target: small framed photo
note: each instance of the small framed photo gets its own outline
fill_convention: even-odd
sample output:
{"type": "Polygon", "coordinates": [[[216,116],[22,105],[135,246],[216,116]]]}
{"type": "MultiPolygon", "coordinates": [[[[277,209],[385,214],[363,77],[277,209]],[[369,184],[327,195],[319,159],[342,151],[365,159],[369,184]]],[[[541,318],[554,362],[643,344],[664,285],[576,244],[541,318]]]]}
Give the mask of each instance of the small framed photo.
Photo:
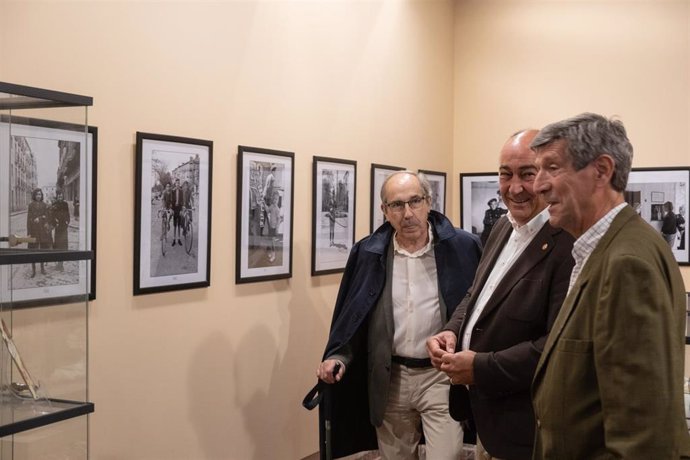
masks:
{"type": "Polygon", "coordinates": [[[356,161],[314,156],[313,163],[313,194],[312,199],[313,205],[312,228],[312,261],[311,272],[312,276],[341,272],[344,270],[350,251],[354,243],[355,222],[356,190],[356,161]]]}
{"type": "MultiPolygon", "coordinates": [[[[12,289],[2,291],[11,296],[17,308],[72,302],[83,297],[85,285],[89,287],[89,299],[96,299],[96,229],[97,127],[89,127],[85,133],[84,125],[12,116],[11,121],[3,116],[0,122],[0,154],[0,171],[0,188],[12,192],[0,195],[0,214],[11,217],[8,221],[0,219],[0,235],[32,236],[38,239],[34,249],[48,249],[70,251],[93,251],[91,263],[81,263],[77,260],[3,266],[0,270],[0,283],[12,289]]],[[[9,299],[0,298],[0,303],[9,299]]]]}
{"type": "Polygon", "coordinates": [[[385,217],[381,209],[381,200],[380,193],[383,183],[388,176],[395,172],[404,170],[405,168],[401,167],[376,164],[371,165],[370,212],[370,232],[372,233],[385,222],[385,217]]]}
{"type": "Polygon", "coordinates": [[[291,278],[292,258],[292,233],[294,177],[294,153],[239,145],[238,150],[238,164],[236,264],[236,284],[287,278],[291,278]]]}
{"type": "Polygon", "coordinates": [[[136,132],[135,244],[134,261],[134,295],[206,287],[210,284],[211,205],[213,141],[165,135],[136,132]]]}
{"type": "Polygon", "coordinates": [[[690,345],[690,291],[685,294],[687,295],[686,302],[686,339],[685,343],[690,345]]]}
{"type": "Polygon", "coordinates": [[[431,209],[439,212],[445,215],[446,191],[446,173],[420,169],[418,172],[425,175],[429,182],[431,190],[431,209]]]}
{"type": "Polygon", "coordinates": [[[669,245],[676,259],[680,265],[690,265],[690,247],[686,230],[686,224],[690,202],[689,192],[690,182],[690,168],[685,167],[677,168],[633,168],[630,173],[628,184],[624,193],[626,202],[630,204],[642,218],[656,229],[669,245]]]}
{"type": "Polygon", "coordinates": [[[485,244],[494,224],[500,217],[508,212],[507,207],[502,200],[499,189],[499,178],[498,173],[490,173],[460,173],[460,204],[461,228],[479,236],[483,244],[485,244]]]}

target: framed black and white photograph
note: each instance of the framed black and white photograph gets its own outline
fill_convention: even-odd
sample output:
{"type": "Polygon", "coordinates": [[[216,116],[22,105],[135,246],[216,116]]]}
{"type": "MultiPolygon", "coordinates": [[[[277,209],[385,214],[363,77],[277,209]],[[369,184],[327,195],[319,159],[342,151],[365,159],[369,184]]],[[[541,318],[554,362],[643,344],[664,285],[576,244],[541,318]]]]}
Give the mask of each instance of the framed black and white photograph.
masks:
{"type": "Polygon", "coordinates": [[[370,204],[370,232],[372,233],[385,222],[385,217],[381,208],[382,203],[380,193],[383,183],[388,176],[397,171],[405,170],[405,168],[401,167],[376,164],[371,164],[371,171],[370,204]]]}
{"type": "Polygon", "coordinates": [[[292,235],[294,172],[294,153],[253,147],[238,146],[238,164],[236,264],[236,283],[244,283],[289,278],[292,274],[292,235]]]}
{"type": "Polygon", "coordinates": [[[680,265],[690,265],[690,251],[686,224],[688,207],[690,203],[688,192],[690,181],[690,167],[669,168],[633,168],[630,173],[628,184],[624,193],[626,202],[630,204],[645,221],[655,228],[668,244],[680,265]]]}
{"type": "Polygon", "coordinates": [[[500,217],[508,212],[507,206],[503,203],[499,188],[499,178],[498,173],[460,173],[460,204],[461,228],[480,237],[482,244],[485,244],[494,224],[500,217]]]}
{"type": "Polygon", "coordinates": [[[341,272],[344,270],[350,251],[354,243],[355,221],[356,161],[314,156],[313,163],[313,182],[312,249],[312,265],[311,272],[312,276],[341,272]]]}
{"type": "Polygon", "coordinates": [[[137,132],[136,137],[134,291],[135,295],[204,287],[210,286],[211,208],[213,141],[165,135],[137,132]]]}
{"type": "Polygon", "coordinates": [[[0,188],[11,192],[0,197],[0,212],[10,218],[1,222],[0,234],[35,237],[36,243],[23,243],[17,248],[51,249],[61,251],[93,251],[93,257],[89,263],[72,260],[3,266],[0,272],[0,282],[13,288],[2,292],[11,296],[17,307],[25,307],[70,302],[83,297],[87,285],[91,301],[96,298],[96,212],[97,128],[89,126],[86,133],[84,125],[13,116],[10,124],[7,118],[0,119],[0,139],[10,139],[0,145],[0,163],[7,166],[0,169],[0,188]]]}
{"type": "Polygon", "coordinates": [[[687,292],[686,295],[686,344],[690,344],[690,292],[687,292]]]}
{"type": "Polygon", "coordinates": [[[425,175],[430,185],[431,191],[431,209],[439,212],[445,215],[446,205],[446,173],[428,170],[421,170],[417,171],[425,175]]]}

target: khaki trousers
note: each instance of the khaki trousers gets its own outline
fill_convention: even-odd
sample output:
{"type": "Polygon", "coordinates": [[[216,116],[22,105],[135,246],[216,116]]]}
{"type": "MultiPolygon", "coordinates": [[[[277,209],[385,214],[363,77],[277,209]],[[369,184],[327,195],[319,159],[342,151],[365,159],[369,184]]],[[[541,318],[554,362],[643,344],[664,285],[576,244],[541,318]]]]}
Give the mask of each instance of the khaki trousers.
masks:
{"type": "Polygon", "coordinates": [[[393,363],[391,370],[391,382],[388,401],[382,425],[376,429],[381,460],[418,460],[417,447],[421,437],[422,425],[426,442],[426,459],[431,460],[455,460],[462,459],[463,434],[460,424],[451,418],[448,412],[448,403],[450,383],[447,376],[433,368],[415,369],[393,363]]]}
{"type": "Polygon", "coordinates": [[[480,439],[477,435],[475,450],[475,460],[503,460],[496,457],[492,457],[491,455],[484,447],[481,443],[480,439]]]}

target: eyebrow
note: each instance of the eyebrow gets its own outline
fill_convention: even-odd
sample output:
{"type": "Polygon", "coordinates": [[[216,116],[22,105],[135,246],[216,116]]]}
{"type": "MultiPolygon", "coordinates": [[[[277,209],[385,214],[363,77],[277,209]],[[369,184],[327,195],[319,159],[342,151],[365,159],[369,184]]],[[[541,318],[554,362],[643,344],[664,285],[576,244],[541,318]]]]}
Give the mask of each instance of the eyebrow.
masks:
{"type": "MultiPolygon", "coordinates": [[[[537,169],[537,168],[536,164],[530,164],[532,165],[521,166],[516,169],[519,171],[523,171],[533,169],[537,169]]],[[[513,171],[513,169],[508,166],[502,165],[499,167],[499,171],[504,170],[509,171],[513,171]]]]}

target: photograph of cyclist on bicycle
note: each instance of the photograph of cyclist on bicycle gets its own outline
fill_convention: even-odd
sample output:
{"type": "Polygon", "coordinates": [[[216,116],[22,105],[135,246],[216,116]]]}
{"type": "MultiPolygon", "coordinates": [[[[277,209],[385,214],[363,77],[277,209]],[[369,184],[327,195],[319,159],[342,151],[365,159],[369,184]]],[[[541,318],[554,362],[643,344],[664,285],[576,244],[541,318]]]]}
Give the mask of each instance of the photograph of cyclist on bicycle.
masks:
{"type": "Polygon", "coordinates": [[[210,277],[210,218],[212,155],[212,141],[137,132],[137,199],[139,206],[135,230],[139,235],[135,242],[135,273],[134,291],[136,295],[163,290],[184,289],[193,286],[208,286],[210,277]]]}
{"type": "Polygon", "coordinates": [[[180,238],[179,232],[180,226],[180,212],[183,206],[183,190],[180,185],[180,180],[176,177],[172,191],[172,199],[173,221],[173,239],[172,246],[175,246],[177,244],[182,245],[180,238]]]}

